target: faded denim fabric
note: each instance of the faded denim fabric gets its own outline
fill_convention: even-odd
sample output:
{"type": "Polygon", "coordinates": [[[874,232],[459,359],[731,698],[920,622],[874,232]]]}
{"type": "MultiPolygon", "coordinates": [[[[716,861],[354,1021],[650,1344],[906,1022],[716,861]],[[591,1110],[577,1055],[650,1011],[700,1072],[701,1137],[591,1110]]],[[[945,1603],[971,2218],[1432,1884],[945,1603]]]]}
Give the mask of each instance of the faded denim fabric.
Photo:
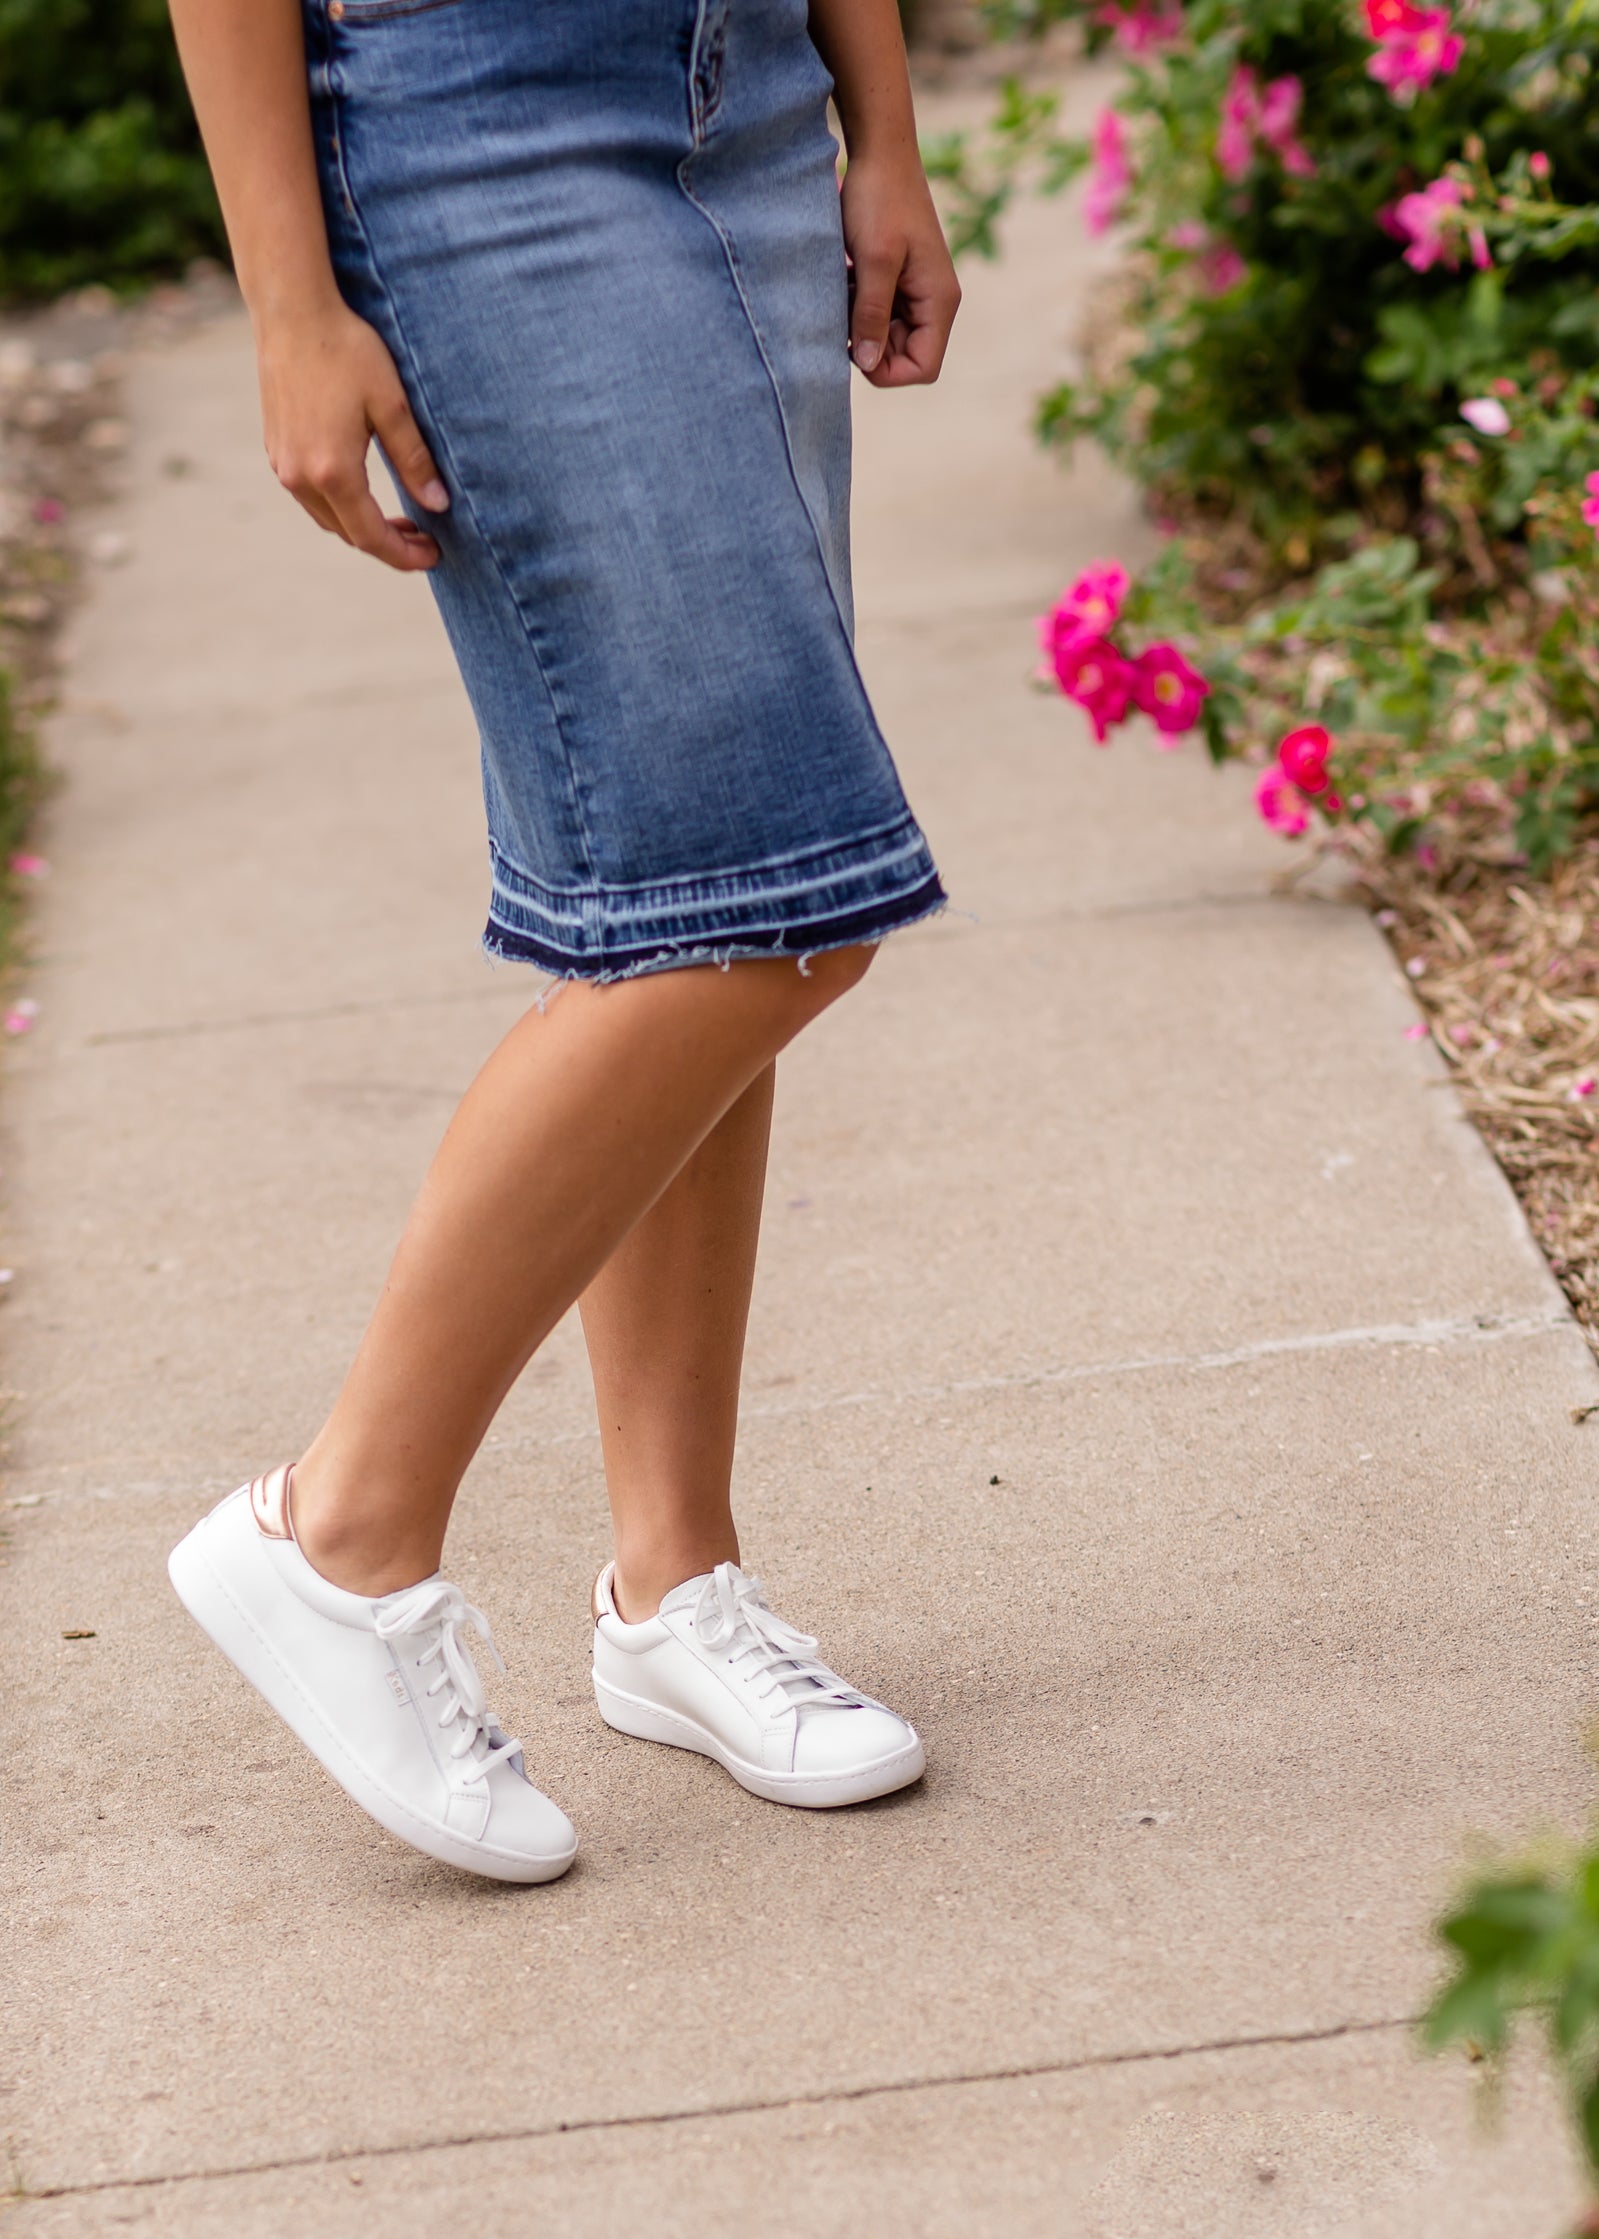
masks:
{"type": "Polygon", "coordinates": [[[314,121],[329,230],[341,289],[387,340],[452,498],[448,516],[424,517],[444,553],[431,579],[480,725],[493,880],[487,947],[562,972],[604,979],[693,961],[809,951],[874,937],[940,906],[943,890],[865,696],[852,653],[848,533],[850,445],[846,275],[824,67],[807,33],[805,0],[304,0],[314,121]]]}

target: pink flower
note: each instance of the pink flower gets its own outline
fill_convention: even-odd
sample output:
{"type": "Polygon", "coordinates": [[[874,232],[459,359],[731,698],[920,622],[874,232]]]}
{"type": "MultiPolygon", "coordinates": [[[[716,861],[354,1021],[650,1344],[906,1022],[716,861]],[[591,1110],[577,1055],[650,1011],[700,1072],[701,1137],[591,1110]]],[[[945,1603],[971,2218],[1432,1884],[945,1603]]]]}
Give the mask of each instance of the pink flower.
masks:
{"type": "Polygon", "coordinates": [[[1107,107],[1100,110],[1092,138],[1092,168],[1084,204],[1084,218],[1089,232],[1096,235],[1104,233],[1120,214],[1134,177],[1128,157],[1126,135],[1122,120],[1114,109],[1107,107]]]}
{"type": "Polygon", "coordinates": [[[1551,177],[1551,160],[1545,151],[1535,151],[1529,156],[1528,165],[1531,176],[1542,183],[1551,177]]]}
{"type": "Polygon", "coordinates": [[[1312,796],[1325,793],[1329,783],[1326,765],[1332,749],[1332,741],[1326,729],[1319,724],[1297,727],[1284,736],[1278,746],[1278,763],[1286,776],[1301,793],[1312,796]]]}
{"type": "Polygon", "coordinates": [[[1295,75],[1290,74],[1271,81],[1262,89],[1258,111],[1258,129],[1261,138],[1274,149],[1293,138],[1303,103],[1302,81],[1295,75]]]}
{"type": "Polygon", "coordinates": [[[1216,161],[1224,177],[1231,181],[1241,180],[1247,173],[1253,159],[1255,137],[1260,123],[1260,95],[1255,72],[1246,64],[1237,64],[1223,96],[1216,148],[1216,161]]]}
{"type": "Polygon", "coordinates": [[[1303,102],[1303,86],[1298,76],[1288,75],[1272,81],[1265,86],[1260,98],[1258,128],[1260,138],[1278,157],[1286,171],[1297,176],[1312,176],[1316,169],[1315,161],[1295,134],[1303,102]]]}
{"type": "Polygon", "coordinates": [[[8,1008],[0,1022],[6,1034],[16,1036],[30,1031],[37,1017],[38,1006],[34,998],[20,997],[8,1008]]]}
{"type": "Polygon", "coordinates": [[[1375,40],[1383,40],[1417,29],[1423,11],[1406,0],[1365,0],[1365,10],[1370,36],[1375,40]]]}
{"type": "Polygon", "coordinates": [[[1468,243],[1473,266],[1480,271],[1490,269],[1493,260],[1485,231],[1479,226],[1473,226],[1468,231],[1468,243]]]}
{"type": "Polygon", "coordinates": [[[1249,268],[1245,259],[1231,244],[1223,242],[1211,246],[1200,259],[1199,268],[1205,291],[1214,296],[1225,294],[1247,277],[1249,268]]]}
{"type": "Polygon", "coordinates": [[[1131,689],[1133,702],[1152,719],[1160,733],[1173,735],[1190,731],[1199,720],[1202,704],[1210,689],[1207,681],[1186,661],[1174,645],[1163,641],[1147,647],[1134,662],[1131,689]]]}
{"type": "Polygon", "coordinates": [[[1309,828],[1309,804],[1279,763],[1272,763],[1262,771],[1256,785],[1254,798],[1257,810],[1269,829],[1284,837],[1299,837],[1309,828]]]}
{"type": "Polygon", "coordinates": [[[1424,272],[1440,261],[1453,270],[1459,262],[1457,237],[1461,223],[1459,208],[1466,198],[1466,190],[1458,181],[1446,177],[1435,180],[1422,190],[1402,196],[1393,207],[1394,220],[1409,244],[1404,253],[1405,261],[1415,270],[1424,272]]]}
{"type": "Polygon", "coordinates": [[[42,497],[35,501],[32,509],[34,521],[42,525],[53,525],[58,523],[64,518],[65,508],[60,500],[48,497],[42,497]]]}
{"type": "Polygon", "coordinates": [[[1593,1096],[1599,1087],[1599,1082],[1591,1075],[1585,1075],[1573,1082],[1569,1094],[1572,1101],[1583,1101],[1593,1096]]]}
{"type": "Polygon", "coordinates": [[[1094,561],[1068,588],[1044,624],[1046,649],[1052,653],[1065,636],[1096,637],[1104,635],[1118,619],[1131,580],[1125,568],[1114,562],[1094,561]]]}
{"type": "Polygon", "coordinates": [[[41,855],[30,853],[16,853],[10,858],[9,869],[13,875],[26,878],[42,878],[48,874],[48,861],[41,855]]]}
{"type": "Polygon", "coordinates": [[[1585,485],[1586,495],[1582,503],[1581,512],[1584,522],[1599,532],[1599,471],[1587,475],[1585,485]]]}
{"type": "Polygon", "coordinates": [[[1505,405],[1495,396],[1465,399],[1460,406],[1460,415],[1479,433],[1490,436],[1503,436],[1509,432],[1511,423],[1505,405]]]}
{"type": "Polygon", "coordinates": [[[1285,170],[1297,176],[1313,176],[1316,162],[1295,134],[1303,100],[1303,83],[1294,74],[1278,78],[1261,87],[1252,67],[1238,63],[1223,95],[1216,146],[1216,162],[1224,177],[1236,183],[1246,175],[1254,158],[1257,141],[1275,153],[1285,170]]]}
{"type": "Polygon", "coordinates": [[[1211,234],[1203,224],[1195,220],[1184,220],[1172,228],[1165,238],[1168,248],[1195,255],[1200,281],[1208,294],[1222,295],[1246,278],[1250,267],[1232,244],[1211,234]]]}
{"type": "Polygon", "coordinates": [[[1092,723],[1097,743],[1104,744],[1110,728],[1124,719],[1130,704],[1135,673],[1133,666],[1103,637],[1080,637],[1056,648],[1055,671],[1064,695],[1082,707],[1092,723]]]}
{"type": "Polygon", "coordinates": [[[1367,62],[1367,74],[1394,93],[1423,90],[1436,76],[1451,74],[1458,66],[1466,46],[1462,36],[1451,30],[1448,8],[1410,10],[1411,20],[1401,28],[1381,34],[1378,50],[1367,62]]]}
{"type": "Polygon", "coordinates": [[[1112,32],[1115,43],[1122,51],[1137,56],[1155,52],[1179,39],[1184,31],[1180,0],[1168,0],[1166,5],[1157,7],[1149,0],[1106,0],[1095,12],[1095,22],[1112,32]]]}

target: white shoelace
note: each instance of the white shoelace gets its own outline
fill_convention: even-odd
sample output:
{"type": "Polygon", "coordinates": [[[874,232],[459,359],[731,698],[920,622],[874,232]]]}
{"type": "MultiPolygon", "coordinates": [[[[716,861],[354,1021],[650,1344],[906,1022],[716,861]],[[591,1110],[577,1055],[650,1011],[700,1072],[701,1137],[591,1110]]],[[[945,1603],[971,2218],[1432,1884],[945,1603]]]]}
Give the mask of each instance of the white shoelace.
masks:
{"type": "Polygon", "coordinates": [[[694,1605],[693,1620],[698,1639],[711,1650],[726,1651],[731,1664],[747,1663],[756,1694],[763,1698],[779,1692],[790,1706],[863,1707],[868,1701],[816,1657],[817,1640],[800,1632],[767,1607],[759,1579],[724,1561],[707,1578],[694,1605]]]}
{"type": "Polygon", "coordinates": [[[520,1742],[504,1735],[494,1714],[487,1710],[483,1686],[472,1655],[461,1634],[462,1625],[469,1622],[479,1634],[499,1671],[506,1670],[485,1618],[451,1583],[433,1578],[390,1598],[373,1620],[379,1638],[386,1640],[436,1629],[433,1640],[418,1655],[419,1664],[437,1663],[438,1672],[426,1690],[426,1697],[443,1696],[437,1723],[443,1729],[457,1722],[460,1727],[449,1752],[453,1760],[472,1759],[463,1768],[463,1777],[473,1781],[484,1778],[493,1766],[520,1752],[520,1742]]]}

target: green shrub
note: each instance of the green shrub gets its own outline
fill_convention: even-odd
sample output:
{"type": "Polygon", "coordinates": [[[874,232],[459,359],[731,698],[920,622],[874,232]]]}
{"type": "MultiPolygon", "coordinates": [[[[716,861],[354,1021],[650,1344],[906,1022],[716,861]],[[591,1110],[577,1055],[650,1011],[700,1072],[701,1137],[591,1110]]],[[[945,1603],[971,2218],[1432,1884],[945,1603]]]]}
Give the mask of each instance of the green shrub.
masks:
{"type": "Polygon", "coordinates": [[[31,731],[13,708],[11,679],[6,671],[0,667],[0,968],[11,962],[18,909],[18,882],[5,870],[26,838],[28,827],[44,791],[43,769],[31,731]]]}
{"type": "MultiPolygon", "coordinates": [[[[1599,1844],[1580,1848],[1562,1846],[1549,1855],[1479,1874],[1463,1892],[1457,1905],[1437,1924],[1436,1935],[1450,1956],[1451,1970],[1423,2021],[1423,2040],[1433,2051],[1459,2044],[1484,2063],[1487,2082],[1496,2083],[1519,2018],[1525,2015],[1541,2025],[1580,2148],[1591,2193],[1599,2201],[1599,1844]]],[[[1578,2226],[1579,2234],[1599,2233],[1599,2213],[1589,2213],[1578,2226]]]]}
{"type": "MultiPolygon", "coordinates": [[[[1547,156],[1564,205],[1599,203],[1599,9],[1578,0],[1484,0],[1457,10],[1465,44],[1458,66],[1403,101],[1368,75],[1374,42],[1354,0],[1187,0],[1178,37],[1133,60],[1117,101],[1131,178],[1122,197],[1131,257],[1126,320],[1137,340],[1113,378],[1065,384],[1041,405],[1042,431],[1056,442],[1092,435],[1158,493],[1243,514],[1278,547],[1319,547],[1328,515],[1354,505],[1400,518],[1418,490],[1418,458],[1441,418],[1492,374],[1520,371],[1536,347],[1576,370],[1599,365],[1599,239],[1591,232],[1551,238],[1548,227],[1482,275],[1474,273],[1463,236],[1427,271],[1412,270],[1385,222],[1402,196],[1427,186],[1471,145],[1485,181],[1534,148],[1547,156]],[[1220,160],[1227,100],[1240,70],[1258,86],[1293,85],[1300,169],[1257,134],[1241,168],[1220,160]]],[[[1052,138],[1042,106],[1007,95],[985,152],[934,150],[941,168],[956,171],[968,221],[981,211],[985,191],[1003,196],[1021,144],[1052,161],[1054,185],[1088,160],[1086,147],[1052,138]]],[[[1101,43],[1113,9],[1079,0],[1042,0],[1000,12],[1004,29],[1081,15],[1101,43]]]]}
{"type": "Polygon", "coordinates": [[[220,221],[168,25],[164,0],[0,0],[0,298],[38,298],[93,281],[122,286],[178,271],[193,257],[223,252],[220,221]]]}
{"type": "Polygon", "coordinates": [[[1048,192],[1088,164],[1087,222],[1121,227],[1128,251],[1116,316],[1103,315],[1089,372],[1041,401],[1039,429],[1054,444],[1091,436],[1138,479],[1176,536],[1088,656],[1066,600],[1054,630],[1060,687],[1111,725],[1139,703],[1128,664],[1184,638],[1210,685],[1198,714],[1213,754],[1264,757],[1289,733],[1257,796],[1264,817],[1285,835],[1356,818],[1395,846],[1428,845],[1427,818],[1460,806],[1510,827],[1506,844],[1546,870],[1599,815],[1599,228],[1599,0],[1007,0],[993,11],[1007,30],[1074,16],[1127,53],[1126,77],[1087,145],[1060,137],[1049,99],[1007,88],[986,140],[934,148],[957,240],[986,249],[1009,196],[1030,177],[1048,192]],[[1435,58],[1412,67],[1410,43],[1425,27],[1435,58]]]}

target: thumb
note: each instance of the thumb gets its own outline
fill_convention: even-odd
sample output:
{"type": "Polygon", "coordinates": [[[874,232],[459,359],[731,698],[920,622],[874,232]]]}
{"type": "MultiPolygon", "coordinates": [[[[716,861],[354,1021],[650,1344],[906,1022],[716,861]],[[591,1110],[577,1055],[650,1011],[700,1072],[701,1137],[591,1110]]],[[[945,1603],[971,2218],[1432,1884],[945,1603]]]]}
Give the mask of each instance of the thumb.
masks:
{"type": "Polygon", "coordinates": [[[873,372],[883,358],[903,261],[901,255],[876,251],[858,256],[854,265],[855,281],[851,318],[851,352],[855,365],[865,374],[873,372]]]}
{"type": "Polygon", "coordinates": [[[448,510],[450,498],[402,391],[397,389],[371,408],[373,430],[404,487],[415,500],[428,511],[438,513],[448,510]]]}

